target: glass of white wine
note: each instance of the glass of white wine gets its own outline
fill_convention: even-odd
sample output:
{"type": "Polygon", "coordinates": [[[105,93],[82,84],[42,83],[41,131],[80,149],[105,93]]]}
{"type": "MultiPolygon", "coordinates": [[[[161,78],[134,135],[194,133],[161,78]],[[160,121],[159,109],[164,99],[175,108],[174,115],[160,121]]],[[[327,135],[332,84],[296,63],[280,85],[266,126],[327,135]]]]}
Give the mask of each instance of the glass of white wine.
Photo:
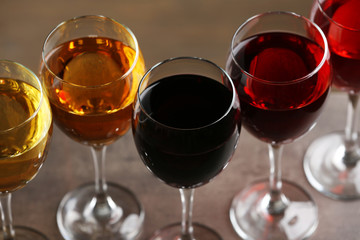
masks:
{"type": "Polygon", "coordinates": [[[47,239],[44,235],[36,230],[24,226],[13,227],[11,209],[11,193],[23,187],[31,180],[35,177],[45,160],[52,132],[52,116],[50,106],[47,98],[38,79],[35,74],[25,67],[15,62],[4,60],[0,60],[0,166],[0,199],[1,215],[3,235],[2,239],[9,240],[28,240],[47,239]]]}

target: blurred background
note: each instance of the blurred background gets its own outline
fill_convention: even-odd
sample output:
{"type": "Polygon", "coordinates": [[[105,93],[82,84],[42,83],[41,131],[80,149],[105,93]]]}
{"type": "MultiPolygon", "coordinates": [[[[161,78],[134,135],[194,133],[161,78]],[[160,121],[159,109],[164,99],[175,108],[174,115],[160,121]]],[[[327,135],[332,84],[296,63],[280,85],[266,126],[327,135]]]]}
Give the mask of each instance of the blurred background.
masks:
{"type": "MultiPolygon", "coordinates": [[[[137,38],[148,68],[165,59],[178,56],[194,56],[207,58],[224,68],[232,37],[238,27],[248,18],[262,12],[278,10],[289,11],[308,16],[313,0],[100,0],[65,0],[61,1],[43,0],[0,0],[0,58],[19,62],[37,73],[39,66],[43,42],[50,31],[61,22],[76,16],[95,14],[110,17],[127,26],[133,31],[137,38]]],[[[53,138],[47,160],[37,177],[24,188],[13,194],[13,209],[15,225],[24,225],[34,227],[47,235],[50,240],[62,239],[56,225],[55,215],[58,204],[65,193],[88,181],[92,181],[93,173],[92,163],[88,148],[77,143],[67,137],[55,127],[53,138]]],[[[194,219],[216,229],[226,240],[239,239],[231,226],[228,213],[232,197],[254,179],[267,177],[269,169],[266,145],[252,137],[243,129],[240,138],[239,146],[229,166],[215,180],[195,192],[194,219]]],[[[302,156],[310,141],[320,135],[344,126],[346,99],[345,94],[335,94],[330,102],[317,127],[303,138],[285,148],[283,166],[283,174],[285,178],[295,181],[309,191],[319,205],[320,219],[319,227],[312,239],[322,240],[337,239],[356,240],[359,235],[360,203],[356,201],[343,203],[326,198],[311,188],[305,178],[302,168],[302,156]]],[[[164,225],[180,220],[180,201],[178,192],[155,179],[144,166],[137,155],[130,132],[110,147],[107,154],[107,176],[109,180],[125,185],[133,190],[145,207],[146,213],[146,220],[142,239],[164,225]]]]}
{"type": "Polygon", "coordinates": [[[132,29],[138,39],[148,67],[169,57],[190,55],[207,58],[223,66],[232,36],[237,28],[242,23],[248,18],[256,14],[273,10],[281,10],[292,11],[307,17],[313,0],[187,0],[101,0],[66,0],[62,1],[44,0],[29,1],[25,0],[0,0],[0,58],[18,61],[37,72],[43,43],[46,37],[53,28],[61,22],[76,16],[93,14],[111,17],[132,29]]]}

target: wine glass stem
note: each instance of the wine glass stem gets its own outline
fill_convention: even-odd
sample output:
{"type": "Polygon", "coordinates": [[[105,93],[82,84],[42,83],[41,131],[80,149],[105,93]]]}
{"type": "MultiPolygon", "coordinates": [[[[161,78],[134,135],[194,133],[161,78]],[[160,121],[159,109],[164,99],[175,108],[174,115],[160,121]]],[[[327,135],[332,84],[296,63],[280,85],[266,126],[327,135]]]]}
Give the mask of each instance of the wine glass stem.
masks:
{"type": "Polygon", "coordinates": [[[194,196],[194,189],[190,188],[192,189],[179,189],[181,198],[182,208],[182,224],[181,222],[182,229],[181,236],[181,240],[194,240],[193,234],[192,219],[193,198],[194,196]]]}
{"type": "Polygon", "coordinates": [[[96,195],[100,196],[102,195],[106,195],[107,187],[105,176],[105,164],[106,146],[101,145],[99,146],[95,146],[91,147],[91,150],[93,158],[95,171],[95,189],[96,195]]]}
{"type": "Polygon", "coordinates": [[[100,223],[104,223],[105,225],[113,218],[114,210],[117,207],[115,203],[107,193],[107,185],[105,177],[105,164],[106,146],[94,146],[91,148],[94,162],[95,172],[95,195],[92,200],[93,204],[90,204],[90,209],[86,211],[91,211],[95,219],[100,223]]]}
{"type": "Polygon", "coordinates": [[[283,214],[288,204],[288,200],[282,193],[281,167],[281,160],[283,149],[283,145],[274,143],[268,145],[269,149],[270,170],[269,183],[269,191],[268,195],[264,197],[265,205],[266,209],[269,214],[283,214]]]}
{"type": "Polygon", "coordinates": [[[12,214],[11,207],[11,193],[1,193],[0,196],[1,217],[1,218],[3,225],[3,239],[6,240],[11,240],[15,239],[15,232],[13,226],[12,214]]]}
{"type": "Polygon", "coordinates": [[[92,146],[91,150],[94,162],[95,172],[95,194],[92,198],[87,206],[84,211],[87,214],[96,219],[98,223],[102,225],[104,229],[108,227],[111,222],[115,222],[120,219],[123,213],[121,208],[117,204],[108,193],[107,185],[105,177],[105,165],[106,145],[100,145],[98,146],[92,146]]]}
{"type": "Polygon", "coordinates": [[[358,133],[357,131],[359,111],[358,110],[359,94],[354,92],[350,92],[348,95],[348,99],[349,99],[348,103],[347,118],[345,130],[345,155],[343,159],[344,162],[346,166],[352,167],[356,165],[356,164],[359,159],[359,154],[356,152],[358,148],[357,142],[358,138],[358,133]]]}

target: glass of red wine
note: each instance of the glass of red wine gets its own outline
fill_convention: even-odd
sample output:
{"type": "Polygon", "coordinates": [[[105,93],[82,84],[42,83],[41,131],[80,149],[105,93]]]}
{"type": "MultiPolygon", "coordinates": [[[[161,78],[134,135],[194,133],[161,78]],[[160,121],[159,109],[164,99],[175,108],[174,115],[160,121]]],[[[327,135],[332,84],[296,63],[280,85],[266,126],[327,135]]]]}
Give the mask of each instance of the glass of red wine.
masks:
{"type": "Polygon", "coordinates": [[[221,238],[215,231],[201,224],[192,224],[192,210],[194,189],[207,183],[222,171],[230,160],[236,148],[240,132],[241,121],[238,97],[232,81],[225,71],[210,61],[193,57],[180,57],[163,61],[150,69],[144,76],[139,86],[138,93],[134,102],[134,110],[132,122],[133,136],[139,154],[143,162],[152,173],[163,182],[180,190],[182,207],[182,222],[167,226],[157,231],[150,239],[157,240],[172,240],[176,239],[183,240],[216,240],[221,238]]]}
{"type": "Polygon", "coordinates": [[[253,183],[235,196],[230,209],[230,216],[231,222],[238,235],[245,239],[303,239],[311,235],[317,226],[318,220],[317,206],[310,195],[299,186],[293,182],[282,180],[281,173],[281,160],[284,144],[292,142],[310,130],[315,124],[330,90],[330,75],[329,52],[326,39],[320,28],[304,17],[288,12],[268,12],[250,18],[238,28],[232,40],[231,50],[226,66],[226,70],[233,80],[240,99],[242,115],[242,124],[252,135],[268,144],[269,149],[270,169],[269,180],[263,180],[253,183]]]}
{"type": "Polygon", "coordinates": [[[348,95],[347,117],[345,131],[336,131],[325,135],[315,140],[308,148],[304,157],[304,169],[307,177],[312,186],[325,195],[337,199],[347,200],[348,199],[356,199],[360,197],[360,168],[359,164],[360,154],[358,132],[359,110],[358,103],[360,88],[360,19],[358,14],[360,7],[360,1],[356,0],[315,0],[311,12],[311,18],[323,31],[327,38],[331,55],[331,62],[334,75],[333,80],[333,85],[338,89],[347,93],[348,95]]]}

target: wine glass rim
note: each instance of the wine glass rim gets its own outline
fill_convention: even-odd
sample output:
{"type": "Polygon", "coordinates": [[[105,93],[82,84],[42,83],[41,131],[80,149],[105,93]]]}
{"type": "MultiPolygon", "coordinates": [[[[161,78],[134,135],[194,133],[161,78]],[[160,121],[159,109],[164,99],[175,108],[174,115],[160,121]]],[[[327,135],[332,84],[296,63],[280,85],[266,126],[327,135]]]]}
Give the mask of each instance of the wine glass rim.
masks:
{"type": "MultiPolygon", "coordinates": [[[[46,68],[50,73],[50,74],[54,76],[62,82],[66,83],[72,86],[82,88],[97,88],[107,86],[124,79],[129,76],[134,69],[139,59],[140,51],[137,39],[135,35],[130,28],[123,24],[117,21],[112,18],[101,15],[84,15],[80,16],[77,16],[62,22],[55,27],[47,36],[44,42],[42,52],[42,61],[46,68]],[[120,77],[116,80],[101,84],[87,86],[73,83],[65,80],[61,77],[54,73],[48,65],[45,54],[45,47],[52,35],[61,27],[69,23],[84,18],[94,18],[103,19],[114,23],[115,24],[119,25],[125,29],[129,34],[134,42],[135,49],[135,57],[133,62],[130,68],[120,77]]],[[[102,37],[99,35],[91,35],[91,37],[102,37]]]]}
{"type": "MultiPolygon", "coordinates": [[[[29,73],[36,81],[39,87],[38,88],[36,87],[40,92],[40,100],[36,109],[32,114],[31,116],[30,116],[20,123],[13,127],[7,128],[9,129],[0,130],[0,134],[4,134],[11,131],[21,127],[33,120],[39,112],[44,100],[44,93],[42,85],[39,79],[34,72],[30,70],[30,69],[19,63],[11,60],[0,60],[1,63],[5,63],[8,65],[16,65],[21,68],[25,71],[29,73]]],[[[14,79],[17,80],[22,80],[20,79],[14,79]]],[[[0,78],[2,78],[1,75],[0,78]]]]}
{"type": "Polygon", "coordinates": [[[360,32],[360,29],[359,28],[355,28],[347,26],[344,25],[336,21],[325,12],[320,1],[321,0],[316,0],[317,3],[321,12],[328,20],[341,28],[351,31],[356,32],[360,32]]]}
{"type": "MultiPolygon", "coordinates": [[[[215,124],[220,121],[228,115],[232,108],[236,107],[236,104],[240,104],[236,101],[237,95],[236,90],[232,80],[225,70],[224,70],[219,66],[213,62],[209,60],[203,58],[190,56],[182,56],[180,57],[175,57],[167,59],[156,64],[147,71],[142,78],[139,84],[137,92],[137,97],[139,105],[148,118],[162,126],[163,126],[169,129],[180,131],[192,131],[201,129],[206,128],[210,126],[215,124]],[[228,108],[219,118],[212,122],[208,124],[199,127],[191,128],[181,128],[170,126],[158,121],[151,116],[144,108],[140,97],[142,86],[147,80],[148,75],[150,75],[153,70],[160,66],[169,62],[181,60],[184,60],[187,59],[198,61],[202,61],[212,65],[218,69],[228,80],[231,86],[232,94],[232,98],[228,108]]],[[[186,74],[182,73],[178,75],[186,74]]],[[[175,76],[175,74],[170,76],[175,76]]]]}
{"type": "MultiPolygon", "coordinates": [[[[319,26],[305,17],[300,15],[293,12],[285,11],[270,11],[255,15],[246,20],[243,24],[240,25],[233,36],[231,44],[231,56],[233,60],[243,73],[252,79],[261,82],[268,84],[275,85],[287,85],[297,83],[305,80],[310,78],[318,72],[322,67],[325,63],[329,57],[328,43],[325,35],[319,26]],[[235,54],[234,50],[236,46],[234,43],[237,35],[244,27],[252,21],[263,16],[268,15],[276,15],[274,14],[281,15],[286,15],[293,16],[304,21],[308,23],[316,29],[321,36],[324,44],[323,51],[324,49],[323,55],[321,60],[313,70],[309,73],[301,77],[287,81],[272,81],[260,78],[255,76],[251,74],[242,67],[236,60],[235,54]]],[[[282,30],[277,32],[283,32],[282,30]]]]}

